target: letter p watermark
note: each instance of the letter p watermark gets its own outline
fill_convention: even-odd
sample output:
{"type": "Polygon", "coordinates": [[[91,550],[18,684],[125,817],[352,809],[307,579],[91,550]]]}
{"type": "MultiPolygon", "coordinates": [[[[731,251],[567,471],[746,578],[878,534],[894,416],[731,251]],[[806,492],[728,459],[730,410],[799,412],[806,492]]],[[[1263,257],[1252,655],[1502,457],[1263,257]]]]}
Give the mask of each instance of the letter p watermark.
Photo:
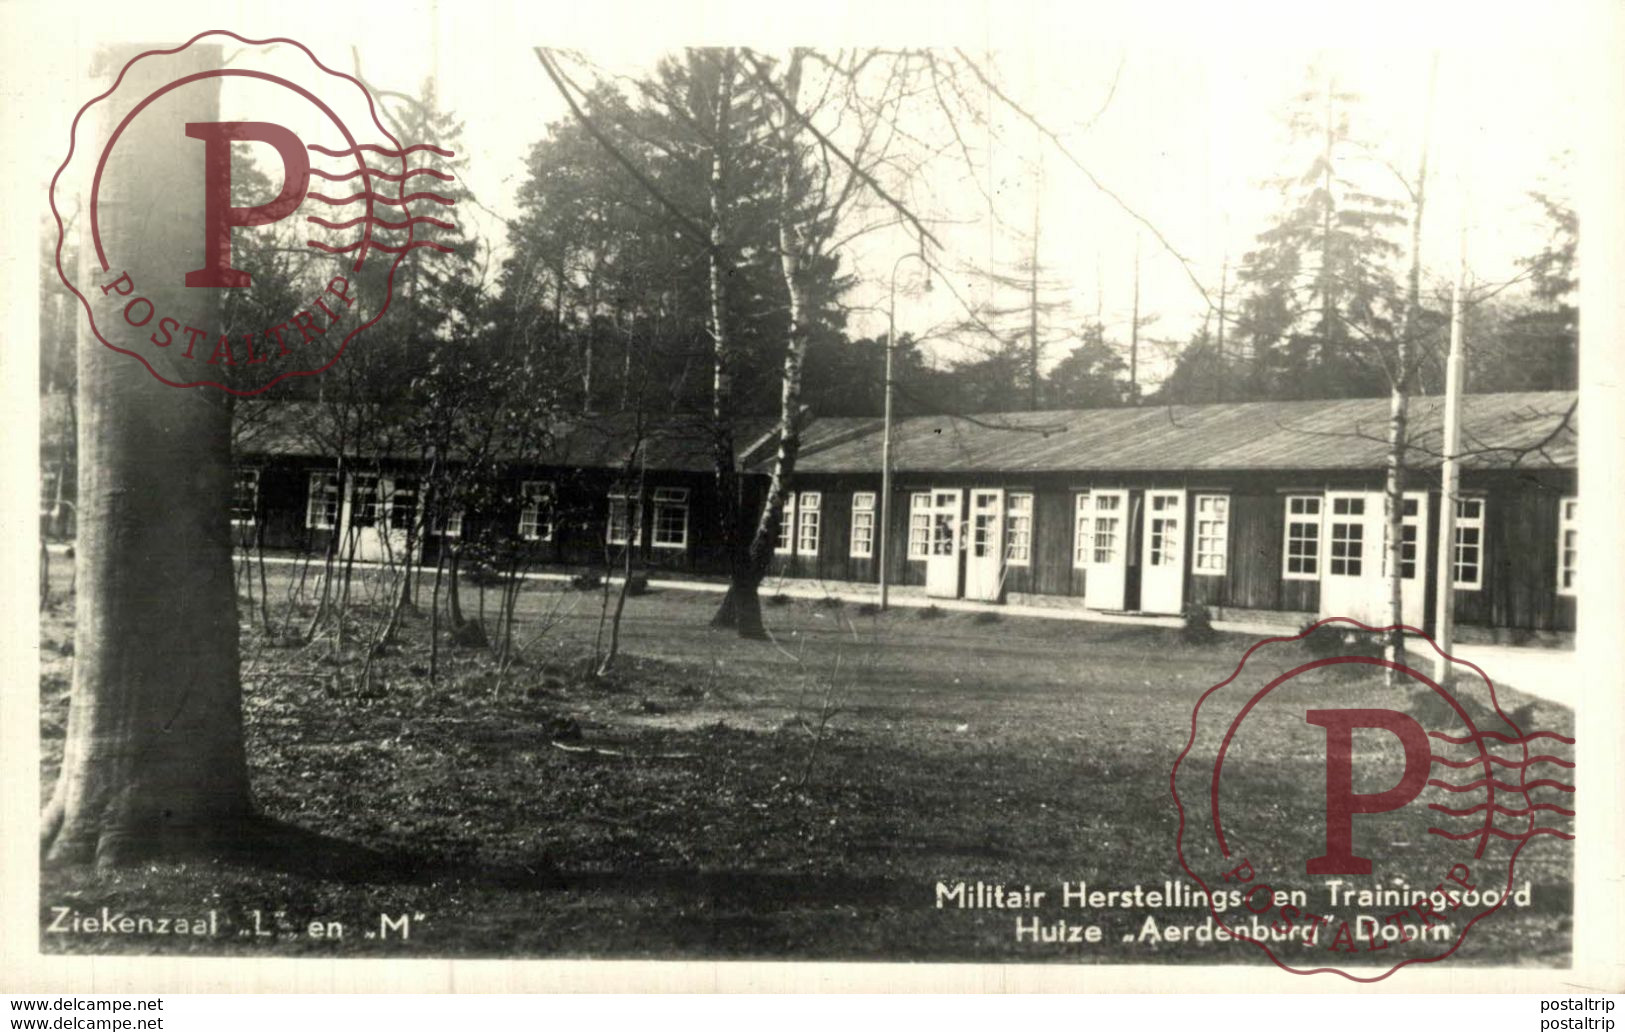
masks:
{"type": "Polygon", "coordinates": [[[1431,751],[1425,730],[1415,720],[1393,709],[1315,709],[1306,712],[1306,722],[1326,728],[1326,854],[1307,860],[1307,873],[1314,875],[1338,874],[1365,875],[1372,873],[1372,860],[1353,853],[1353,816],[1358,813],[1383,813],[1401,808],[1416,798],[1425,787],[1431,767],[1431,751]],[[1353,789],[1353,729],[1372,728],[1388,731],[1399,739],[1404,749],[1404,770],[1398,784],[1380,793],[1356,793],[1353,789]]]}
{"type": "Polygon", "coordinates": [[[303,143],[292,131],[271,122],[238,122],[186,123],[186,136],[205,142],[205,267],[185,274],[186,287],[247,287],[251,285],[250,273],[232,267],[232,232],[235,226],[252,227],[278,222],[298,209],[308,189],[310,177],[309,159],[303,143]],[[250,207],[232,206],[231,148],[234,141],[263,142],[275,147],[283,164],[283,182],[277,197],[266,203],[250,207]]]}

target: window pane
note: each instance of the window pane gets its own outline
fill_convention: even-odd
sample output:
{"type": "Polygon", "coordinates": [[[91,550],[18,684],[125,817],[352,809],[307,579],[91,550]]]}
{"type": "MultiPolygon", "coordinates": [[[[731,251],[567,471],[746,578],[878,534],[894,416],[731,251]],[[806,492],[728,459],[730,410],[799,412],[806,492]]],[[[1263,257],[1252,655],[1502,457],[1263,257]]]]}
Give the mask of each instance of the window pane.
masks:
{"type": "Polygon", "coordinates": [[[336,526],[339,510],[339,490],[338,475],[335,470],[311,473],[308,482],[306,526],[317,529],[330,529],[336,526]]]}
{"type": "Polygon", "coordinates": [[[1560,506],[1558,588],[1564,594],[1574,593],[1577,583],[1578,545],[1578,503],[1576,498],[1562,499],[1560,506]]]}
{"type": "Polygon", "coordinates": [[[638,497],[622,494],[609,496],[608,503],[608,516],[606,528],[606,539],[608,544],[637,544],[641,538],[641,509],[638,497]]]}
{"type": "Polygon", "coordinates": [[[850,553],[853,557],[866,558],[871,556],[873,550],[875,514],[871,508],[867,510],[853,510],[850,553]]]}
{"type": "Polygon", "coordinates": [[[352,477],[351,524],[357,527],[371,527],[376,525],[379,508],[378,479],[377,474],[357,474],[352,477]]]}
{"type": "Polygon", "coordinates": [[[1092,550],[1091,532],[1092,522],[1092,511],[1090,495],[1086,491],[1075,494],[1074,545],[1073,566],[1082,568],[1088,564],[1092,550]]]}
{"type": "Polygon", "coordinates": [[[1031,561],[1033,494],[1025,492],[1008,494],[1005,534],[1005,558],[1010,564],[1025,566],[1031,561]]]}
{"type": "Polygon", "coordinates": [[[1285,533],[1285,558],[1282,575],[1290,579],[1318,579],[1319,568],[1322,497],[1313,495],[1296,495],[1287,497],[1287,515],[1285,533]]]}
{"type": "Polygon", "coordinates": [[[551,540],[554,532],[554,485],[548,481],[530,481],[521,483],[521,508],[519,529],[521,538],[528,540],[551,540]]]}
{"type": "Polygon", "coordinates": [[[256,522],[259,470],[252,468],[240,468],[235,471],[231,516],[232,523],[240,525],[252,525],[256,522]]]}
{"type": "Polygon", "coordinates": [[[658,547],[673,548],[686,548],[688,528],[688,490],[684,488],[656,488],[653,493],[653,517],[652,544],[658,547]]]}
{"type": "Polygon", "coordinates": [[[1197,495],[1196,499],[1195,546],[1193,565],[1194,572],[1210,575],[1224,574],[1227,567],[1228,539],[1228,505],[1229,499],[1227,495],[1197,495]]]}
{"type": "Polygon", "coordinates": [[[798,554],[815,556],[819,553],[821,519],[820,506],[821,496],[819,492],[802,492],[798,500],[798,528],[796,549],[798,554]]]}
{"type": "Polygon", "coordinates": [[[413,526],[417,512],[417,483],[415,479],[407,478],[399,478],[392,482],[393,491],[389,500],[389,525],[392,530],[407,531],[413,526]]]}

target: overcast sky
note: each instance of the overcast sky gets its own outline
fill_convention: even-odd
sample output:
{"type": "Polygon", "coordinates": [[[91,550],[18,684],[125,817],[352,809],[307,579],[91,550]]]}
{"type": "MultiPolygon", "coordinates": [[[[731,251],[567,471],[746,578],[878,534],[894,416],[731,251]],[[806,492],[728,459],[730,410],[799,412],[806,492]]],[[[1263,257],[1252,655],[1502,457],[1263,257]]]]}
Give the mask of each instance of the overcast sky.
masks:
{"type": "MultiPolygon", "coordinates": [[[[742,42],[774,49],[792,41],[945,43],[993,57],[1009,90],[1063,137],[1089,170],[1189,258],[1189,271],[1215,292],[1225,253],[1233,266],[1279,201],[1261,181],[1290,169],[1281,113],[1317,58],[1339,69],[1340,85],[1365,95],[1363,118],[1385,159],[1412,170],[1419,154],[1429,53],[1441,49],[1427,264],[1444,274],[1454,260],[1457,219],[1466,190],[1472,272],[1486,281],[1510,276],[1515,259],[1539,247],[1547,230],[1529,189],[1567,190],[1554,159],[1565,150],[1582,150],[1573,113],[1584,96],[1584,42],[1575,7],[1483,6],[1416,11],[1399,4],[1326,5],[1313,16],[1301,5],[1138,6],[1134,8],[923,4],[822,6],[816,12],[763,4],[580,5],[532,10],[493,4],[407,3],[363,11],[299,4],[172,7],[135,19],[128,10],[62,21],[48,5],[24,5],[23,17],[48,27],[26,51],[28,124],[41,140],[38,183],[49,179],[74,110],[90,95],[89,58],[98,40],[186,38],[205,26],[298,37],[329,63],[349,70],[353,44],[370,81],[404,91],[435,75],[443,104],[466,122],[466,187],[500,216],[511,215],[528,148],[565,109],[529,49],[534,44],[579,48],[605,69],[632,74],[649,69],[662,52],[689,43],[742,42]]],[[[1009,265],[1024,246],[1013,233],[990,229],[990,214],[1026,229],[1034,202],[1031,158],[1043,151],[1042,260],[1080,316],[1100,312],[1126,336],[1136,243],[1142,251],[1142,312],[1160,317],[1146,336],[1183,339],[1203,321],[1204,305],[1185,268],[1054,148],[1012,129],[993,153],[991,214],[980,192],[946,178],[928,186],[936,196],[957,197],[974,224],[944,232],[943,266],[1009,265]]],[[[885,278],[910,241],[891,233],[850,248],[850,259],[870,282],[855,293],[854,332],[882,332],[885,278]]],[[[941,290],[900,302],[900,327],[917,331],[956,317],[956,300],[941,290]]],[[[464,204],[457,216],[501,245],[501,222],[464,204]]],[[[982,286],[967,276],[960,296],[977,299],[982,286]]]]}

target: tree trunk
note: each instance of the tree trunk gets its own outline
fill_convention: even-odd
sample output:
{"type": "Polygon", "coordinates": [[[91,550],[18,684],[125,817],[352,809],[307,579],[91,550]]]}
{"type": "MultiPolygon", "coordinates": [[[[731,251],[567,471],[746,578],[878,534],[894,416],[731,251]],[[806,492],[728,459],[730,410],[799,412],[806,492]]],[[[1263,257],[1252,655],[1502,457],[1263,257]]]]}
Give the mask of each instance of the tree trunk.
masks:
{"type": "Polygon", "coordinates": [[[460,543],[453,548],[449,567],[448,600],[448,611],[453,630],[460,630],[466,621],[463,615],[460,599],[460,568],[462,555],[460,543]]]}
{"type": "MultiPolygon", "coordinates": [[[[244,746],[238,662],[238,629],[229,516],[232,493],[229,404],[219,391],[167,387],[134,361],[99,344],[81,323],[78,357],[80,419],[75,671],[62,767],[42,822],[42,850],[48,864],[125,863],[152,856],[214,849],[241,836],[252,813],[244,746]]],[[[92,245],[82,248],[88,282],[108,283],[120,259],[140,249],[149,280],[141,288],[158,310],[199,310],[183,285],[204,185],[199,155],[170,141],[156,119],[133,121],[107,162],[99,213],[112,273],[101,270],[92,245]],[[166,227],[177,236],[166,242],[152,238],[166,227]]],[[[186,121],[218,121],[218,79],[179,91],[167,103],[187,105],[186,121]]],[[[142,62],[130,68],[124,89],[138,96],[164,86],[175,66],[142,62]]],[[[185,58],[199,68],[218,66],[218,49],[194,47],[185,58]]],[[[115,73],[137,50],[124,46],[102,56],[115,73]]],[[[188,375],[166,354],[153,362],[172,379],[188,375]]]]}
{"type": "Polygon", "coordinates": [[[430,623],[430,646],[429,683],[432,687],[437,684],[440,637],[440,605],[442,578],[446,563],[444,540],[442,535],[437,553],[437,562],[431,596],[430,623]]]}
{"type": "Polygon", "coordinates": [[[799,451],[802,370],[808,342],[809,297],[804,277],[808,246],[806,228],[798,220],[795,185],[797,165],[797,113],[792,109],[798,98],[804,52],[798,49],[791,54],[782,86],[783,99],[778,127],[780,268],[788,295],[788,339],[782,370],[780,411],[777,430],[778,444],[762,511],[751,540],[748,560],[740,576],[732,578],[722,609],[731,613],[740,637],[764,637],[758,589],[773,555],[785,501],[790,488],[799,451]]]}
{"type": "Polygon", "coordinates": [[[1041,387],[1040,374],[1041,356],[1040,352],[1038,284],[1039,260],[1041,181],[1035,192],[1032,225],[1029,277],[1029,300],[1028,408],[1032,411],[1039,410],[1041,403],[1040,393],[1041,387]]]}
{"type": "Polygon", "coordinates": [[[762,639],[766,637],[759,594],[760,577],[750,577],[748,570],[731,577],[729,585],[719,609],[712,622],[713,626],[735,629],[740,637],[762,639]]]}
{"type": "Polygon", "coordinates": [[[1329,75],[1325,87],[1324,139],[1321,168],[1323,199],[1319,282],[1321,309],[1322,363],[1331,363],[1334,359],[1333,333],[1335,322],[1335,298],[1332,262],[1334,203],[1334,189],[1333,162],[1335,153],[1336,131],[1334,115],[1335,79],[1329,75]]]}
{"type": "MultiPolygon", "coordinates": [[[[712,428],[720,529],[729,564],[730,588],[710,625],[719,628],[739,628],[737,608],[731,604],[737,586],[749,582],[749,540],[746,536],[736,463],[736,444],[733,425],[734,405],[734,357],[728,303],[728,283],[734,271],[728,261],[727,184],[733,84],[736,68],[736,55],[729,49],[719,59],[708,201],[710,245],[708,263],[709,316],[713,361],[712,428]]],[[[759,613],[751,636],[761,636],[759,613]]]]}
{"type": "MultiPolygon", "coordinates": [[[[1416,182],[1412,188],[1413,205],[1404,325],[1396,345],[1391,385],[1387,467],[1385,481],[1385,512],[1387,520],[1387,566],[1390,633],[1386,647],[1386,658],[1393,663],[1402,662],[1404,654],[1403,609],[1403,562],[1404,492],[1407,468],[1408,402],[1413,354],[1417,350],[1421,316],[1420,290],[1422,233],[1425,207],[1437,61],[1436,55],[1430,68],[1421,151],[1416,182]]],[[[1426,579],[1426,525],[1420,520],[1417,529],[1415,574],[1426,579]]],[[[1398,673],[1390,668],[1386,675],[1391,686],[1397,681],[1398,673]]],[[[1441,548],[1454,547],[1452,542],[1441,542],[1441,548]]]]}

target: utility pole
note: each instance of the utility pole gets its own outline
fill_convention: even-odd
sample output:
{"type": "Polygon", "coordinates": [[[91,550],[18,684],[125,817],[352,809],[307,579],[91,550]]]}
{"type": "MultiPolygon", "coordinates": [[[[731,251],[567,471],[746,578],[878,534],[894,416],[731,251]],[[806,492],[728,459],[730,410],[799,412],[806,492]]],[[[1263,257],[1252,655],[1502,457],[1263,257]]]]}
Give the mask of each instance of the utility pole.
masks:
{"type": "Polygon", "coordinates": [[[1437,658],[1436,681],[1447,689],[1453,680],[1453,665],[1448,658],[1454,646],[1454,591],[1455,531],[1459,488],[1460,414],[1465,371],[1463,310],[1462,305],[1467,253],[1466,216],[1462,211],[1458,262],[1452,296],[1449,349],[1447,362],[1445,403],[1443,420],[1441,505],[1437,569],[1435,575],[1435,635],[1437,648],[1441,655],[1437,658]]]}
{"type": "Polygon", "coordinates": [[[894,357],[896,338],[895,317],[897,278],[901,264],[911,257],[919,259],[926,268],[926,292],[931,290],[930,266],[922,252],[905,253],[897,259],[892,270],[885,357],[882,453],[882,479],[877,540],[879,603],[882,612],[889,607],[889,588],[888,550],[892,489],[891,460],[894,384],[894,357]]]}

